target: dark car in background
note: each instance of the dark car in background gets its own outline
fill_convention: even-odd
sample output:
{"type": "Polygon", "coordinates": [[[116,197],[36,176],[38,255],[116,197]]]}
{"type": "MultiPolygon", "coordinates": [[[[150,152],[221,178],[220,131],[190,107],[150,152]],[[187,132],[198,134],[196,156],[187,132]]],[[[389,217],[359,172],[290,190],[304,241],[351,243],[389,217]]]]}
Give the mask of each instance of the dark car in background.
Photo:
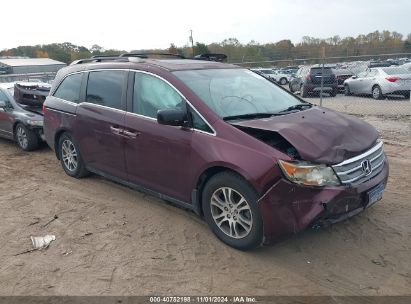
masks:
{"type": "Polygon", "coordinates": [[[300,68],[292,79],[289,83],[289,87],[291,92],[299,91],[301,96],[302,97],[306,97],[311,96],[315,94],[319,94],[321,91],[328,94],[333,97],[337,95],[338,89],[338,82],[336,77],[333,71],[332,67],[327,66],[323,67],[319,65],[312,66],[305,66],[300,68]]]}
{"type": "Polygon", "coordinates": [[[50,89],[50,85],[43,83],[19,83],[4,83],[0,84],[0,137],[15,140],[22,150],[29,151],[34,150],[38,147],[40,142],[44,140],[43,129],[43,117],[42,106],[46,96],[50,89]]]}
{"type": "Polygon", "coordinates": [[[79,178],[93,172],[128,186],[161,198],[193,211],[204,218],[217,237],[230,246],[244,250],[281,239],[309,227],[334,223],[359,213],[381,199],[388,176],[388,163],[376,130],[368,124],[354,117],[307,103],[252,71],[232,65],[208,61],[177,59],[153,59],[126,54],[120,57],[83,59],[59,71],[44,105],[44,129],[47,143],[55,152],[65,172],[70,176],[79,178]]]}
{"type": "Polygon", "coordinates": [[[348,79],[354,75],[352,71],[348,69],[341,68],[337,68],[337,67],[333,69],[333,71],[337,80],[338,87],[338,91],[340,92],[344,92],[344,81],[348,79]]]}

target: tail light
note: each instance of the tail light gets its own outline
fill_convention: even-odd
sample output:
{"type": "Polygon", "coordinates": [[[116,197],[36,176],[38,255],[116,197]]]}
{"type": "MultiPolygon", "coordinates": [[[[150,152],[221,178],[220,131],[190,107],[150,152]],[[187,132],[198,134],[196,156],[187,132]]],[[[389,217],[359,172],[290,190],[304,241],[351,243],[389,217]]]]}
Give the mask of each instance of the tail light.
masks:
{"type": "Polygon", "coordinates": [[[44,103],[43,102],[42,109],[43,115],[45,112],[46,108],[44,103]]]}
{"type": "Polygon", "coordinates": [[[311,81],[311,77],[309,73],[305,78],[307,82],[310,82],[311,81]]]}
{"type": "Polygon", "coordinates": [[[386,77],[386,81],[387,79],[388,81],[393,83],[396,82],[396,81],[402,79],[398,77],[386,77]]]}

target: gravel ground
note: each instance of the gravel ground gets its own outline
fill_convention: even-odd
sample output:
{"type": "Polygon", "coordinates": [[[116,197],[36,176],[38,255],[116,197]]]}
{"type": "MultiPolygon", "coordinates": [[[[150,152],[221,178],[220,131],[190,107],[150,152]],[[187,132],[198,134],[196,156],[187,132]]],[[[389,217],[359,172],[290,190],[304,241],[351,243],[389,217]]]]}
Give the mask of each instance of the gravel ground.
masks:
{"type": "Polygon", "coordinates": [[[94,175],[80,180],[68,177],[63,171],[53,153],[46,147],[31,153],[22,152],[11,142],[0,139],[0,208],[2,217],[0,224],[0,295],[235,295],[411,295],[411,186],[411,123],[409,117],[386,119],[375,116],[362,117],[377,127],[386,143],[385,149],[390,161],[390,179],[382,200],[364,213],[346,221],[318,231],[308,230],[273,246],[260,248],[250,252],[241,252],[228,247],[215,238],[204,222],[192,213],[172,206],[162,201],[116,184],[94,175]],[[30,236],[41,236],[47,234],[56,234],[56,239],[47,250],[15,255],[31,248],[30,236]],[[56,214],[59,218],[45,226],[56,214]]]}

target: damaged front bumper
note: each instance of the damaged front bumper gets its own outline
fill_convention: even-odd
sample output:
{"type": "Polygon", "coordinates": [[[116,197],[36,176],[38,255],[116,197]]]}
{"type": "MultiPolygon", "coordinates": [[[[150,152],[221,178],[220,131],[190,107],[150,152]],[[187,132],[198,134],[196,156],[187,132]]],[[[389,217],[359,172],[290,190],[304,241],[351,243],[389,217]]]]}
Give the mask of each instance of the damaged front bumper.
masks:
{"type": "Polygon", "coordinates": [[[385,187],[387,182],[389,169],[387,160],[385,160],[382,171],[371,179],[355,186],[322,187],[311,187],[294,184],[283,178],[271,187],[259,200],[259,205],[263,219],[264,225],[264,229],[265,243],[277,241],[285,238],[309,227],[315,227],[324,226],[338,222],[353,216],[365,210],[369,205],[369,196],[370,190],[380,187],[385,187]]]}

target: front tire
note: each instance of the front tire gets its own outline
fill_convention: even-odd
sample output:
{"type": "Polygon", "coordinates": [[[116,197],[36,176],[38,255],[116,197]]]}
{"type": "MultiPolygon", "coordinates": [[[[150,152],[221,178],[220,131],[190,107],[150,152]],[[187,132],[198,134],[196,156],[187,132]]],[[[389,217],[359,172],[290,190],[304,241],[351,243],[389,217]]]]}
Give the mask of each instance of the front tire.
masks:
{"type": "Polygon", "coordinates": [[[347,96],[351,96],[352,94],[348,85],[346,84],[344,87],[344,95],[347,96]]]}
{"type": "Polygon", "coordinates": [[[64,133],[59,139],[58,149],[59,157],[62,166],[64,170],[68,175],[72,177],[79,178],[83,177],[89,174],[88,170],[86,168],[82,158],[79,150],[75,143],[71,137],[68,133],[64,133]]]}
{"type": "Polygon", "coordinates": [[[230,172],[223,172],[214,176],[208,181],[203,190],[202,197],[202,204],[204,216],[206,221],[216,236],[222,241],[230,246],[240,250],[247,250],[252,249],[262,244],[263,238],[263,223],[260,211],[257,205],[258,196],[254,189],[242,178],[234,173],[230,172]]]}
{"type": "Polygon", "coordinates": [[[281,86],[282,85],[286,85],[288,82],[286,78],[281,78],[280,81],[281,86]]]}
{"type": "Polygon", "coordinates": [[[39,146],[39,139],[36,133],[32,130],[31,130],[24,125],[20,123],[16,125],[15,132],[15,138],[19,147],[25,151],[32,151],[38,148],[39,146]]]}

